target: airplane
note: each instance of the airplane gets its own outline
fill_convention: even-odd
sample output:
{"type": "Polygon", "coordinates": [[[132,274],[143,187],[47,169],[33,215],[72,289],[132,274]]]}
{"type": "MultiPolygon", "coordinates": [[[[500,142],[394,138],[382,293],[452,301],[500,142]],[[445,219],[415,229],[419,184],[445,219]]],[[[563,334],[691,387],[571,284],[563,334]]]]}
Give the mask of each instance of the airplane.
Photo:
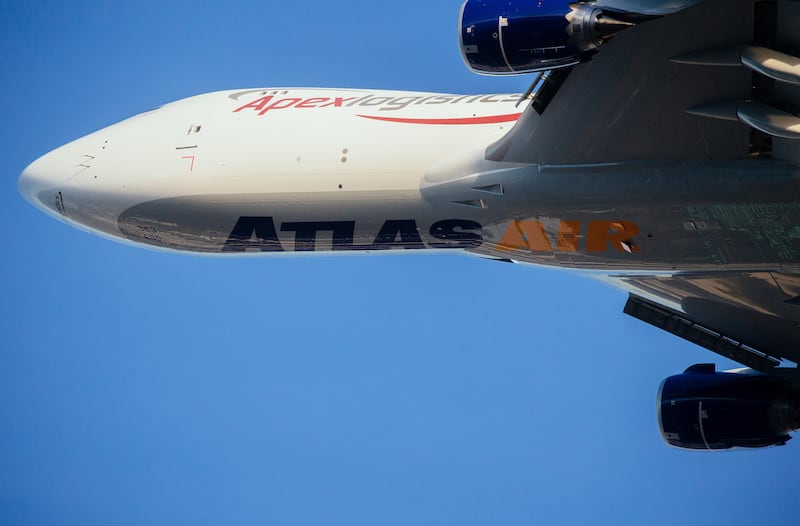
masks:
{"type": "Polygon", "coordinates": [[[165,104],[68,143],[32,162],[18,178],[19,192],[35,206],[56,219],[98,235],[137,246],[225,257],[280,256],[301,253],[401,254],[419,251],[454,251],[506,263],[562,267],[598,276],[630,293],[622,312],[741,364],[743,368],[718,372],[714,364],[696,364],[664,380],[658,390],[658,419],[662,438],[672,447],[709,451],[783,446],[800,426],[800,101],[800,3],[791,0],[599,0],[573,3],[566,0],[465,0],[459,12],[459,44],[465,64],[476,73],[490,75],[532,75],[531,87],[524,93],[470,95],[358,89],[260,88],[218,91],[165,104]]]}

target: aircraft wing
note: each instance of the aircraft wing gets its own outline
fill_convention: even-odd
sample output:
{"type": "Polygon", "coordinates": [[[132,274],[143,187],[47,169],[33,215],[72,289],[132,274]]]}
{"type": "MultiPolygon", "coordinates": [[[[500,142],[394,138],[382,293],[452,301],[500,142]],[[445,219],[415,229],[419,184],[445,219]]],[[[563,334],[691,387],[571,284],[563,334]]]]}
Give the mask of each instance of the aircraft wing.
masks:
{"type": "MultiPolygon", "coordinates": [[[[540,114],[535,99],[509,134],[489,149],[488,156],[491,160],[546,164],[579,164],[649,159],[691,160],[698,159],[714,160],[743,158],[749,154],[750,129],[738,121],[709,119],[690,114],[685,110],[715,102],[750,99],[753,73],[745,67],[705,67],[673,62],[674,58],[698,51],[752,42],[754,29],[754,5],[752,0],[707,0],[687,9],[644,23],[615,36],[590,60],[574,66],[559,87],[540,114]]],[[[607,0],[618,6],[640,4],[635,0],[607,0]]]]}
{"type": "Polygon", "coordinates": [[[782,359],[800,364],[800,275],[791,275],[774,272],[727,272],[723,273],[694,273],[669,276],[635,275],[611,278],[632,292],[624,312],[637,318],[756,370],[766,372],[781,364],[782,359]]]}
{"type": "MultiPolygon", "coordinates": [[[[666,160],[689,163],[699,161],[732,161],[764,157],[800,164],[800,142],[787,138],[787,128],[800,123],[790,110],[800,108],[800,84],[797,80],[796,59],[773,50],[800,55],[800,3],[787,1],[720,0],[692,1],[600,0],[598,7],[666,16],[637,25],[614,36],[592,58],[569,69],[544,73],[542,78],[550,77],[549,89],[534,89],[533,101],[510,132],[486,151],[490,160],[548,165],[586,165],[644,160],[666,160]],[[787,71],[795,71],[795,77],[765,77],[760,53],[773,54],[787,71]],[[747,64],[748,46],[764,46],[753,52],[758,65],[747,64]],[[781,129],[762,125],[766,123],[789,122],[781,129]]],[[[772,271],[720,271],[711,272],[615,276],[610,279],[632,292],[625,312],[757,370],[770,370],[784,359],[800,363],[800,275],[772,271]]]]}

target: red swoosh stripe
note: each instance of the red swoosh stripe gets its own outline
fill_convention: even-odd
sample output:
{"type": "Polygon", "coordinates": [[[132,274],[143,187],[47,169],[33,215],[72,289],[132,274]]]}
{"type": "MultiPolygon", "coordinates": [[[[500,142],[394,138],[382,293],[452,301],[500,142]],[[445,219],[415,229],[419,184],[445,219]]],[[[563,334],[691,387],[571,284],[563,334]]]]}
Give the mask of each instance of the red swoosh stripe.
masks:
{"type": "Polygon", "coordinates": [[[490,124],[517,121],[521,115],[521,113],[509,114],[477,117],[455,118],[435,118],[431,119],[421,118],[408,118],[390,117],[367,115],[358,115],[359,117],[388,122],[415,124],[442,125],[459,125],[482,124],[490,124]]]}

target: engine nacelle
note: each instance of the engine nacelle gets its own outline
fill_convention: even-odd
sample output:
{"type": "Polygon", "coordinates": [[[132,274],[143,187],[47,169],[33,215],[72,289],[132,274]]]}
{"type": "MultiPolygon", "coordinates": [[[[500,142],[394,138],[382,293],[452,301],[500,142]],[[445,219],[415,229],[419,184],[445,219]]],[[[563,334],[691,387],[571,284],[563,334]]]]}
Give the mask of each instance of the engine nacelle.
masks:
{"type": "Polygon", "coordinates": [[[494,75],[519,74],[571,66],[584,60],[609,38],[620,31],[634,25],[636,21],[648,18],[633,14],[608,13],[587,3],[574,3],[569,0],[468,0],[462,5],[459,19],[461,52],[467,66],[476,73],[494,75]]]}
{"type": "Polygon", "coordinates": [[[683,374],[672,376],[662,382],[658,395],[658,417],[661,434],[668,445],[680,448],[698,450],[719,450],[735,448],[757,448],[784,444],[791,438],[789,433],[800,427],[800,398],[797,391],[786,381],[776,376],[754,373],[715,372],[713,364],[700,364],[688,368],[683,374]]]}

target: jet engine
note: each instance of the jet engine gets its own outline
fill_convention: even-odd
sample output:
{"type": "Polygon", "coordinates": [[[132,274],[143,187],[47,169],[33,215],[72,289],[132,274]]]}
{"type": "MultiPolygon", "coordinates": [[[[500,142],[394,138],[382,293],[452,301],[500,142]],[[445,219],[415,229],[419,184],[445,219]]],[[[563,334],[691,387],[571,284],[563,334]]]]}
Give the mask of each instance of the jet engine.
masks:
{"type": "Polygon", "coordinates": [[[519,74],[568,67],[585,60],[613,35],[653,16],[626,12],[615,12],[596,7],[594,3],[574,3],[569,0],[467,0],[461,7],[459,19],[461,52],[467,66],[476,73],[491,75],[519,74]]]}
{"type": "Polygon", "coordinates": [[[713,364],[700,364],[688,368],[683,374],[672,376],[662,382],[658,395],[658,417],[661,434],[668,445],[680,448],[698,450],[722,450],[734,448],[758,448],[776,445],[783,445],[792,437],[788,434],[800,428],[800,393],[788,382],[780,377],[753,372],[715,372],[713,364]]]}

